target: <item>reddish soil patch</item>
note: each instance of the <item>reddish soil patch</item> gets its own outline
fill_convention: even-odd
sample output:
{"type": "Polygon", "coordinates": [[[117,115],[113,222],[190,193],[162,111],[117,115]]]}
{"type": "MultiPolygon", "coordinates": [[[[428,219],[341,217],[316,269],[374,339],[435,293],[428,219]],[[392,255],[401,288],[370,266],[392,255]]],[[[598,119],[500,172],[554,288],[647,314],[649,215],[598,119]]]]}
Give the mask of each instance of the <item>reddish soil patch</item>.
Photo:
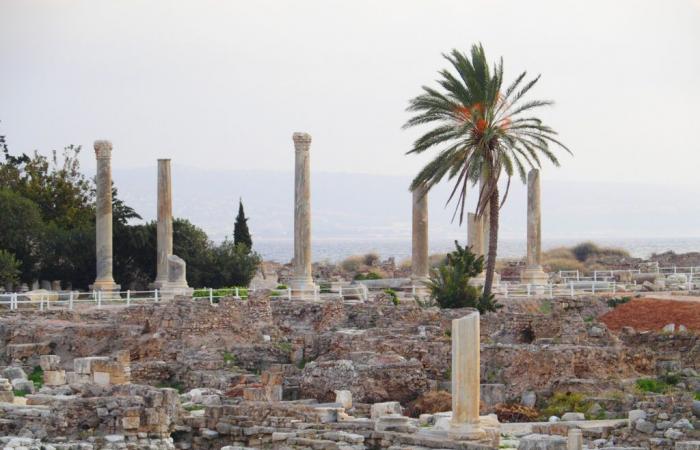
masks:
{"type": "Polygon", "coordinates": [[[639,331],[660,330],[667,324],[672,323],[685,326],[690,330],[700,331],[700,302],[647,299],[636,299],[619,306],[599,318],[609,329],[617,331],[626,326],[630,326],[639,331]]]}

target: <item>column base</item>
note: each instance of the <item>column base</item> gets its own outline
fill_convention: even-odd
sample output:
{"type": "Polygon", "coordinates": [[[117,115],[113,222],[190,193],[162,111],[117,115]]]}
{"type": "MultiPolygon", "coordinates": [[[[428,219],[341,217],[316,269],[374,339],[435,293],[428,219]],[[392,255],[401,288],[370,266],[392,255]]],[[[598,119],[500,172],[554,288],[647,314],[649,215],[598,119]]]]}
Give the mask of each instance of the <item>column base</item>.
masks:
{"type": "Polygon", "coordinates": [[[115,283],[114,280],[96,280],[92,285],[88,285],[90,290],[98,291],[111,292],[117,292],[120,290],[121,286],[115,283]]]}
{"type": "Polygon", "coordinates": [[[485,443],[493,447],[498,448],[500,443],[500,424],[495,414],[484,416],[480,416],[477,423],[458,423],[450,422],[450,426],[447,432],[449,438],[460,441],[478,441],[485,443]]]}
{"type": "Polygon", "coordinates": [[[310,300],[315,300],[316,298],[317,287],[312,278],[304,276],[302,277],[293,277],[290,281],[290,287],[293,299],[310,300]]]}
{"type": "Polygon", "coordinates": [[[543,270],[541,266],[535,266],[533,267],[529,267],[521,272],[521,283],[525,284],[544,285],[548,284],[549,280],[549,276],[543,270]]]}

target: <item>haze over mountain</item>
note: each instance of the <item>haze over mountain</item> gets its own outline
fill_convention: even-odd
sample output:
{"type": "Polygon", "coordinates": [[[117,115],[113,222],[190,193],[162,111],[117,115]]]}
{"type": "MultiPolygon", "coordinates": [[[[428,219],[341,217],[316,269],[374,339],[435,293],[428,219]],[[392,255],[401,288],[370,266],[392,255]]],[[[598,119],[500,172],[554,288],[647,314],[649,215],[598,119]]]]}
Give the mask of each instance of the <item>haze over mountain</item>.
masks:
{"type": "MultiPolygon", "coordinates": [[[[695,237],[700,235],[700,206],[697,201],[700,188],[643,184],[554,181],[543,179],[542,184],[544,246],[554,240],[695,237]]],[[[249,171],[216,169],[206,170],[183,166],[173,163],[174,216],[187,218],[205,230],[213,240],[221,240],[232,232],[238,199],[242,198],[255,240],[291,240],[293,227],[293,172],[249,171]]],[[[409,239],[411,230],[411,196],[407,188],[411,177],[405,176],[312,172],[312,231],[314,239],[409,239]]],[[[114,178],[120,196],[146,220],[154,220],[156,208],[156,166],[132,169],[115,169],[114,178]]],[[[467,229],[451,222],[454,205],[444,206],[449,194],[449,185],[443,183],[430,194],[430,233],[432,239],[465,239],[467,229]]],[[[508,198],[502,210],[501,235],[504,239],[524,239],[526,228],[526,187],[518,180],[513,180],[508,198]]],[[[472,192],[470,211],[474,204],[472,192]]]]}

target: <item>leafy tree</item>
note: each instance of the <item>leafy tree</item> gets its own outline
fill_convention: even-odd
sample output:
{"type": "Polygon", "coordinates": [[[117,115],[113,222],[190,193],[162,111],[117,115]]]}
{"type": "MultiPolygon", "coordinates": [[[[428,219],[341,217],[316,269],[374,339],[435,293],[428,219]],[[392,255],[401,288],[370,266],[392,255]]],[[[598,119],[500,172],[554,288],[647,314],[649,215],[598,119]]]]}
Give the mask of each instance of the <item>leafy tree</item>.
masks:
{"type": "Polygon", "coordinates": [[[429,280],[426,284],[430,291],[431,297],[441,308],[454,308],[471,307],[476,308],[482,313],[495,310],[498,306],[492,296],[483,297],[477,287],[470,285],[469,280],[481,273],[483,269],[483,256],[477,256],[468,248],[463,248],[455,241],[455,250],[448,254],[443,264],[431,270],[429,280]]]}
{"type": "Polygon", "coordinates": [[[5,250],[0,250],[0,289],[4,286],[11,285],[19,281],[20,267],[20,263],[13,254],[5,250]]]}
{"type": "Polygon", "coordinates": [[[456,197],[455,217],[459,212],[460,224],[463,219],[468,186],[481,182],[476,210],[477,216],[482,217],[488,210],[490,238],[483,295],[488,298],[491,293],[496,261],[499,208],[506,199],[511,179],[516,172],[525,183],[527,168],[540,167],[541,155],[558,166],[558,160],[550,148],[551,143],[569,151],[556,137],[556,132],[536,117],[523,114],[537,108],[552,105],[551,101],[535,100],[523,101],[525,95],[539,81],[539,76],[525,83],[526,72],[522,73],[503,91],[503,59],[490,68],[482,46],[473,45],[470,56],[455,49],[446,57],[454,71],[445,69],[440,72],[439,88],[423,87],[424,92],[411,100],[407,110],[415,114],[405,123],[404,128],[425,125],[435,126],[417,139],[408,153],[420,154],[430,149],[439,149],[438,155],[420,171],[411,183],[411,191],[423,187],[430,189],[445,177],[455,182],[449,201],[456,197]],[[498,184],[503,173],[508,180],[504,198],[500,198],[498,184]]]}
{"type": "Polygon", "coordinates": [[[211,287],[238,286],[248,286],[259,266],[262,260],[260,256],[255,252],[251,252],[247,246],[241,243],[237,244],[226,239],[222,244],[214,249],[214,266],[216,269],[216,277],[212,280],[211,287]]]}
{"type": "MultiPolygon", "coordinates": [[[[200,228],[192,224],[189,220],[181,218],[175,218],[173,221],[173,253],[184,259],[187,264],[187,278],[189,285],[197,287],[204,286],[216,287],[211,283],[214,276],[214,260],[213,245],[204,231],[200,228]]],[[[155,269],[155,255],[153,265],[155,269]]],[[[155,254],[155,250],[151,253],[155,254]]]]}
{"type": "Polygon", "coordinates": [[[35,203],[8,189],[0,188],[0,230],[0,248],[10,252],[21,261],[21,280],[29,282],[38,274],[40,261],[39,246],[42,239],[43,225],[39,208],[35,203]]]}
{"type": "Polygon", "coordinates": [[[250,250],[252,249],[252,238],[250,234],[249,229],[247,224],[248,218],[245,217],[244,209],[242,204],[242,200],[239,200],[239,207],[238,214],[235,220],[234,231],[234,245],[243,244],[250,250]]]}

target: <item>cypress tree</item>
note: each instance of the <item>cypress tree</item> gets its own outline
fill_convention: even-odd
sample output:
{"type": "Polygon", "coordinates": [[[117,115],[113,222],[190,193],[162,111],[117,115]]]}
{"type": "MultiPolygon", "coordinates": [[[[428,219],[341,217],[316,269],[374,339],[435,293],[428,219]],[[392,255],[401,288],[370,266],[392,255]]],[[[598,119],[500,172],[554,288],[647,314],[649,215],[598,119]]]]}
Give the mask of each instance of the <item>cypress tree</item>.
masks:
{"type": "Polygon", "coordinates": [[[242,204],[242,200],[239,200],[239,207],[238,214],[235,220],[234,231],[234,245],[241,244],[245,244],[248,249],[252,249],[252,239],[247,224],[248,218],[245,217],[244,209],[242,204]]]}

